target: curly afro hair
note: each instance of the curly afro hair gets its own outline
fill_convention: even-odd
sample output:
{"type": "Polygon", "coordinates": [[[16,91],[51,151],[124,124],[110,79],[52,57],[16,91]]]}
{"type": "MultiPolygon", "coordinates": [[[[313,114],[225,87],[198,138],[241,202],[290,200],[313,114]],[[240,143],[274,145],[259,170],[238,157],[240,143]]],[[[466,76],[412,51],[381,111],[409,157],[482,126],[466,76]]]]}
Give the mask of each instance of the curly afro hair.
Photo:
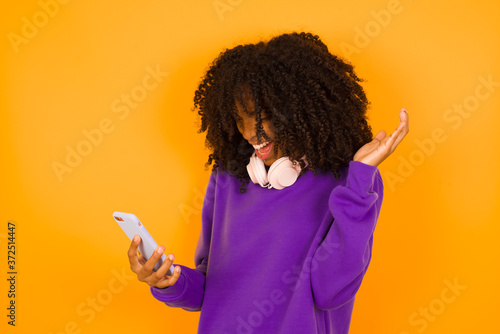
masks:
{"type": "Polygon", "coordinates": [[[257,137],[268,139],[262,128],[263,113],[269,121],[275,134],[275,153],[279,146],[285,157],[301,162],[302,174],[307,170],[303,160],[299,160],[305,155],[310,170],[316,175],[318,170],[332,172],[338,180],[341,168],[347,166],[359,148],[373,139],[372,130],[366,119],[366,113],[369,103],[360,84],[363,80],[357,77],[352,66],[329,52],[327,47],[316,34],[292,32],[275,37],[266,42],[262,41],[256,44],[239,45],[231,49],[226,49],[213,61],[200,83],[194,97],[194,108],[201,117],[201,126],[198,133],[206,132],[206,146],[212,152],[205,165],[206,169],[214,162],[212,170],[218,169],[228,172],[240,180],[240,192],[244,193],[250,179],[246,167],[254,149],[238,130],[237,123],[240,119],[237,113],[236,99],[245,107],[245,112],[255,111],[257,137]],[[247,109],[249,96],[253,99],[254,110],[247,109]]]}

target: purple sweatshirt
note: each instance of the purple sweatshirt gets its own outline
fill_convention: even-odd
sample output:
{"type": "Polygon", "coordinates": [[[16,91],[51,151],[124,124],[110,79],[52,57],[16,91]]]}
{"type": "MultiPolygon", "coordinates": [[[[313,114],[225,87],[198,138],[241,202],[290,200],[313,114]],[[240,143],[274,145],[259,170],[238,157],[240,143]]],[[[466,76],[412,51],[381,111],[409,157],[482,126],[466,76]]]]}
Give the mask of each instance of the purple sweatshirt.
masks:
{"type": "Polygon", "coordinates": [[[195,254],[195,270],[181,265],[181,274],[175,285],[162,289],[151,287],[153,297],[169,306],[182,308],[188,311],[201,311],[198,334],[239,334],[262,333],[284,334],[303,333],[326,333],[343,334],[348,333],[355,297],[370,262],[374,231],[383,200],[383,184],[378,168],[352,160],[341,172],[341,177],[337,182],[332,173],[319,171],[317,177],[309,170],[290,187],[280,190],[263,188],[250,182],[244,195],[239,192],[239,180],[223,172],[212,172],[205,195],[202,214],[202,228],[195,254]]]}

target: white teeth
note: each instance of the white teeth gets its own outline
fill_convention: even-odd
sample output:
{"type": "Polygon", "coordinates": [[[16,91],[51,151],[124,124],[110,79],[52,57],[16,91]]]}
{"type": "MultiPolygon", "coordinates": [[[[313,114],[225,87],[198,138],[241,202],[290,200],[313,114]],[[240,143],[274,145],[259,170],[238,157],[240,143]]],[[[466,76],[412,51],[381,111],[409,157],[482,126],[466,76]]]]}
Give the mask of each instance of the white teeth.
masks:
{"type": "Polygon", "coordinates": [[[265,143],[258,145],[252,145],[255,149],[259,149],[264,147],[270,143],[271,142],[265,142],[265,143]]]}

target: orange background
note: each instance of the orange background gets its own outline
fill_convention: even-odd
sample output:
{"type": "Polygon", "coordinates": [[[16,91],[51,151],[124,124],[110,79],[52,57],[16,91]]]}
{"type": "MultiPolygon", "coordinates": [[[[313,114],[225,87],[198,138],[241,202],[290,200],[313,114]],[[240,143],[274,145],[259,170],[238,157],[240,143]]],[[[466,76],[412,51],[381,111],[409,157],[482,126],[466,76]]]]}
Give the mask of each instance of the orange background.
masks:
{"type": "Polygon", "coordinates": [[[165,332],[196,333],[199,314],[164,306],[150,295],[148,287],[131,276],[126,255],[129,242],[110,217],[114,210],[136,213],[158,242],[176,255],[176,262],[192,267],[200,226],[201,199],[210,173],[203,168],[208,153],[204,148],[204,135],[197,134],[197,115],[191,111],[195,89],[208,64],[224,49],[293,31],[308,31],[319,35],[332,52],[351,60],[358,75],[367,80],[364,86],[372,104],[368,115],[375,134],[382,129],[391,132],[397,125],[401,106],[409,110],[411,131],[392,156],[380,166],[386,187],[384,203],[375,234],[373,260],[357,296],[350,333],[412,334],[417,333],[498,333],[499,264],[499,183],[498,132],[500,97],[499,2],[491,0],[449,1],[445,2],[400,0],[352,1],[270,1],[259,0],[181,1],[83,1],[27,0],[11,2],[1,13],[2,61],[0,143],[1,155],[0,246],[2,255],[1,304],[1,331],[11,333],[55,333],[165,332]],[[16,221],[17,318],[15,328],[7,325],[7,221],[16,221]],[[53,166],[67,165],[68,149],[85,153],[58,177],[53,166]],[[156,81],[147,79],[148,67],[166,73],[156,81]],[[134,107],[124,107],[123,94],[136,96],[134,107]],[[454,282],[462,287],[454,292],[446,286],[454,282]],[[90,145],[85,133],[94,134],[94,144],[90,145]],[[485,85],[484,79],[498,84],[485,85]]]}

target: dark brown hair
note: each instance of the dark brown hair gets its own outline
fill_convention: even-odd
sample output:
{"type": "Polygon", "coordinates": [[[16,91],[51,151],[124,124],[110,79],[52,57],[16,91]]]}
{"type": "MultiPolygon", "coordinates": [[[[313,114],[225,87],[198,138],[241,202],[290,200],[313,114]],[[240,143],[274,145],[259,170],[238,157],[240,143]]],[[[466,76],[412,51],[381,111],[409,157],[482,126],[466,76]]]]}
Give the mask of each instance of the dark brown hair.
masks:
{"type": "Polygon", "coordinates": [[[316,175],[317,169],[332,172],[338,180],[341,167],[348,165],[359,148],[374,139],[366,117],[368,101],[352,66],[329,52],[327,47],[316,34],[294,32],[275,37],[266,42],[262,41],[256,44],[239,45],[231,49],[226,49],[213,61],[200,83],[194,97],[194,108],[202,118],[199,133],[206,132],[206,145],[211,151],[206,164],[207,169],[214,162],[213,169],[225,170],[240,180],[240,191],[244,192],[249,179],[246,167],[254,149],[241,135],[236,126],[238,119],[235,99],[245,106],[244,92],[250,93],[255,105],[257,137],[265,138],[262,127],[262,116],[263,110],[269,118],[275,135],[275,150],[279,146],[285,156],[298,161],[305,155],[310,169],[316,175]]]}

